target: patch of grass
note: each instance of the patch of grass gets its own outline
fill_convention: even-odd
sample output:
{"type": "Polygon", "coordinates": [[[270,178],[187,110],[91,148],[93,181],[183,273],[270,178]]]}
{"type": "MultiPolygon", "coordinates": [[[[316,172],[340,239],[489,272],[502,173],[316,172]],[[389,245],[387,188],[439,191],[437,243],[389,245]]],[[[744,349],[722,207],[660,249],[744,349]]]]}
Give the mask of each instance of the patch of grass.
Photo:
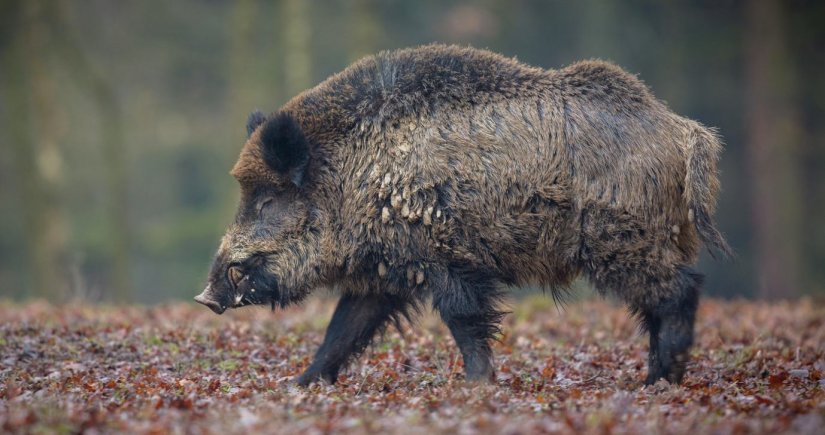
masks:
{"type": "Polygon", "coordinates": [[[225,371],[233,371],[237,368],[239,363],[236,359],[227,359],[220,361],[217,365],[218,368],[225,371]]]}

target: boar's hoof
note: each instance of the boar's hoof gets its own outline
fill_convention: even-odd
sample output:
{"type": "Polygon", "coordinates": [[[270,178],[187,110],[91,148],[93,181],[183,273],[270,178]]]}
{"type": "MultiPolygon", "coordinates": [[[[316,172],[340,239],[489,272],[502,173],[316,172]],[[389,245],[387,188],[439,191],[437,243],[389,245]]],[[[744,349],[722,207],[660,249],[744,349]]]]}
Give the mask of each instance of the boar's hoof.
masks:
{"type": "Polygon", "coordinates": [[[473,375],[469,374],[465,376],[465,382],[472,385],[495,385],[496,381],[496,377],[495,372],[492,371],[488,373],[481,375],[473,375]]]}
{"type": "Polygon", "coordinates": [[[653,385],[660,379],[664,379],[671,384],[676,385],[681,384],[686,371],[687,355],[685,352],[674,356],[667,364],[662,364],[657,361],[658,364],[650,365],[648,375],[645,381],[645,385],[653,385]]]}
{"type": "Polygon", "coordinates": [[[312,370],[307,369],[302,375],[297,378],[296,384],[301,387],[307,387],[312,384],[315,383],[325,382],[329,384],[334,384],[336,380],[337,376],[335,377],[312,370]]]}
{"type": "Polygon", "coordinates": [[[496,378],[495,371],[487,359],[476,359],[471,361],[470,363],[465,365],[465,382],[482,385],[486,384],[490,385],[495,384],[496,378]]]}

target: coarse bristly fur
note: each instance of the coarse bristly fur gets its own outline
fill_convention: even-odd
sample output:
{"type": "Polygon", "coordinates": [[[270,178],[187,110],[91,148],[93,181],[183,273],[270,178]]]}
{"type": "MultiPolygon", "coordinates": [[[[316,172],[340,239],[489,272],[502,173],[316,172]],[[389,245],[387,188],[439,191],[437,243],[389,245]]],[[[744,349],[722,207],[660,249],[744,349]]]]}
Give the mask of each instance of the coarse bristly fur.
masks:
{"type": "Polygon", "coordinates": [[[597,60],[580,62],[555,71],[532,67],[487,51],[452,46],[432,45],[369,56],[298,96],[270,116],[253,113],[248,122],[249,137],[232,172],[240,183],[242,196],[237,216],[221,242],[205,291],[196,299],[221,314],[226,308],[255,304],[287,305],[303,300],[313,289],[324,286],[338,289],[342,296],[315,360],[298,381],[302,386],[318,380],[334,382],[341,368],[360,353],[387,324],[413,316],[428,299],[451,331],[462,354],[467,380],[490,380],[493,376],[490,342],[503,317],[498,304],[507,287],[532,283],[561,290],[578,276],[585,276],[601,293],[613,293],[626,302],[650,334],[649,384],[661,378],[678,383],[684,376],[702,277],[691,269],[702,242],[726,255],[731,252],[712,220],[718,188],[716,164],[721,145],[714,131],[673,113],[634,76],[609,63],[597,60]]]}

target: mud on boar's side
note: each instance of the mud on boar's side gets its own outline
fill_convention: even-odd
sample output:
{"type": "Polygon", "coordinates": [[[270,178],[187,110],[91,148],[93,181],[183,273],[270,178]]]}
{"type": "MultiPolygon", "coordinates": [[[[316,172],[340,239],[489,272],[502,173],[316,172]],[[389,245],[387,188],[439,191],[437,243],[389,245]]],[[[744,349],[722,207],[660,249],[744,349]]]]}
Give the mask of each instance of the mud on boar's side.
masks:
{"type": "Polygon", "coordinates": [[[718,187],[716,160],[722,146],[713,131],[671,112],[637,79],[614,65],[599,61],[580,62],[559,70],[540,70],[486,51],[448,46],[433,45],[370,56],[296,97],[271,116],[253,112],[247,126],[249,137],[232,172],[240,183],[242,195],[237,216],[221,242],[204,292],[196,298],[217,312],[250,304],[286,305],[300,301],[321,285],[336,288],[342,295],[319,351],[298,382],[303,385],[319,380],[334,382],[340,370],[388,325],[414,316],[428,300],[449,328],[463,356],[465,375],[470,380],[494,379],[490,343],[503,314],[498,303],[508,287],[532,283],[559,290],[584,275],[600,292],[619,295],[651,335],[647,384],[662,378],[680,383],[685,371],[702,277],[691,269],[702,243],[726,255],[731,252],[712,220],[718,187]]]}

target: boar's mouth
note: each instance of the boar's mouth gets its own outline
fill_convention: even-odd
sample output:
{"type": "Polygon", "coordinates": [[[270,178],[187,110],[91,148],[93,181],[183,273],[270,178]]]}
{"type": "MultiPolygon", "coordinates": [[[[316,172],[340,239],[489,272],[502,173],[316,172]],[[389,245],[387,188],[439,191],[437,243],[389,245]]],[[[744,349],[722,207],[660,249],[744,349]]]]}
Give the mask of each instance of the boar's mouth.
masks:
{"type": "Polygon", "coordinates": [[[219,302],[211,298],[210,292],[211,286],[208,285],[204,291],[200,294],[194,297],[195,301],[210,308],[215,313],[220,315],[225,311],[227,307],[219,302]]]}
{"type": "Polygon", "coordinates": [[[262,257],[257,255],[242,263],[233,263],[215,270],[205,290],[199,295],[195,297],[195,301],[206,306],[217,314],[221,314],[229,308],[238,308],[251,305],[271,304],[273,311],[276,304],[283,305],[279,294],[277,280],[262,267],[264,261],[262,257]]]}

